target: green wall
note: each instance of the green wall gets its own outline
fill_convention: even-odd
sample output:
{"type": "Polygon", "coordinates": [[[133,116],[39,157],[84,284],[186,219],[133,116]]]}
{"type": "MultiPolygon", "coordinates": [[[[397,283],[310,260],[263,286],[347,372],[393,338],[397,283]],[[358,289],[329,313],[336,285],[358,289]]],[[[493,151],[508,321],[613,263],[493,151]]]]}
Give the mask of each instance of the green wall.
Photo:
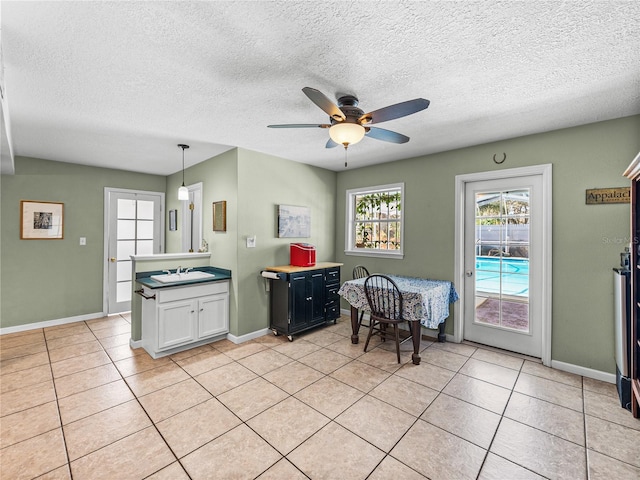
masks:
{"type": "Polygon", "coordinates": [[[104,187],[109,187],[164,192],[166,187],[166,177],[22,157],[15,159],[16,175],[1,175],[0,180],[1,209],[0,254],[0,290],[1,294],[0,311],[1,327],[8,327],[44,321],[98,313],[103,311],[104,228],[104,187]],[[64,202],[64,240],[20,240],[20,200],[64,202]],[[80,236],[87,237],[87,246],[79,246],[80,236]]]}
{"type": "MultiPolygon", "coordinates": [[[[454,270],[454,197],[455,175],[548,163],[553,164],[553,360],[613,373],[613,295],[611,271],[629,238],[629,205],[584,205],[585,189],[629,185],[620,174],[640,150],[640,115],[514,139],[337,173],[238,148],[185,170],[185,184],[203,181],[203,232],[212,253],[210,264],[232,270],[231,313],[231,334],[239,336],[268,327],[268,296],[259,271],[264,267],[288,263],[289,241],[305,241],[318,246],[318,261],[336,261],[344,263],[342,279],[349,278],[354,264],[365,263],[372,270],[453,280],[454,270]],[[346,189],[403,181],[406,186],[405,259],[398,260],[344,256],[345,194],[346,189]],[[305,205],[311,207],[312,237],[307,239],[278,239],[276,229],[278,204],[305,205]],[[211,203],[220,200],[227,200],[227,232],[212,232],[211,203]],[[256,235],[256,249],[246,249],[246,237],[256,235]],[[494,165],[492,156],[507,153],[506,163],[494,165]]],[[[166,177],[16,157],[16,175],[1,177],[0,315],[2,328],[102,312],[103,246],[103,189],[109,187],[166,192],[167,210],[180,207],[175,194],[182,180],[181,173],[166,177]],[[21,199],[65,202],[65,239],[57,241],[20,241],[19,236],[19,205],[21,199]],[[79,236],[87,236],[87,246],[79,247],[79,236]]],[[[179,252],[181,231],[166,233],[167,252],[179,252]]]]}
{"type": "Polygon", "coordinates": [[[289,243],[302,242],[314,244],[317,249],[317,261],[335,261],[335,203],[336,173],[331,171],[239,148],[238,161],[238,235],[237,239],[238,265],[237,275],[239,298],[238,310],[240,322],[238,335],[269,327],[268,296],[265,290],[266,280],[259,275],[266,266],[289,265],[289,243]],[[280,204],[310,207],[311,223],[311,238],[277,238],[277,208],[280,204]],[[246,237],[256,235],[256,248],[246,248],[246,237]]]}
{"type": "MultiPolygon", "coordinates": [[[[211,265],[227,269],[232,271],[232,278],[230,284],[230,331],[233,335],[237,335],[238,329],[238,281],[237,277],[238,265],[236,239],[237,235],[238,201],[238,156],[237,149],[233,149],[222,154],[195,165],[185,170],[184,185],[191,185],[199,182],[203,183],[202,201],[203,215],[203,239],[208,243],[211,254],[211,265]],[[213,216],[212,203],[226,200],[226,232],[213,231],[213,216]]],[[[182,171],[167,178],[167,211],[178,208],[178,216],[182,215],[181,202],[177,198],[177,191],[182,182],[182,171]]],[[[180,227],[180,218],[178,218],[178,230],[173,232],[166,230],[166,253],[172,253],[180,252],[183,232],[180,227]]],[[[165,224],[168,225],[168,217],[165,224]]]]}
{"type": "MultiPolygon", "coordinates": [[[[585,205],[585,189],[615,187],[630,185],[621,173],[640,150],[640,115],[625,118],[513,139],[338,173],[336,221],[336,260],[345,264],[343,278],[348,278],[354,265],[364,263],[370,270],[450,280],[454,280],[454,229],[455,175],[549,163],[553,164],[553,254],[552,359],[610,373],[615,371],[614,362],[613,291],[612,268],[619,264],[619,254],[629,242],[629,204],[585,205]],[[347,189],[405,181],[405,255],[403,260],[355,257],[344,255],[345,193],[347,189]],[[492,158],[495,153],[500,158],[503,152],[507,154],[505,164],[496,165],[492,158]]],[[[453,322],[448,320],[447,331],[453,333],[453,322]]],[[[341,308],[349,308],[343,300],[341,308]]]]}
{"type": "MultiPolygon", "coordinates": [[[[289,263],[289,242],[302,241],[315,244],[318,248],[319,261],[334,261],[334,222],[336,173],[327,170],[243,149],[237,148],[185,170],[185,185],[203,182],[203,237],[208,242],[211,253],[211,265],[232,270],[232,286],[230,298],[230,334],[242,336],[268,327],[268,296],[265,290],[265,281],[259,274],[264,267],[289,263]],[[311,238],[299,239],[277,239],[277,208],[279,204],[303,205],[311,208],[312,227],[311,238]],[[212,232],[212,203],[221,200],[227,201],[227,232],[212,232]],[[246,238],[256,235],[256,248],[246,248],[246,238]]],[[[180,207],[180,203],[174,195],[182,181],[181,172],[167,179],[167,210],[180,207]]],[[[181,231],[167,232],[167,253],[179,252],[181,247],[181,231]]]]}

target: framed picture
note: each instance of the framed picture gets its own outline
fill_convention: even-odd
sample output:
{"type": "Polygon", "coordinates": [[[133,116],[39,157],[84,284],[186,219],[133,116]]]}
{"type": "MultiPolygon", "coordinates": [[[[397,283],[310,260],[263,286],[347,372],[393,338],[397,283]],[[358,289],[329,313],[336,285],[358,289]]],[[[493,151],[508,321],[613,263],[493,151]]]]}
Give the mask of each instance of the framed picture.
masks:
{"type": "Polygon", "coordinates": [[[46,240],[63,239],[64,217],[64,204],[57,202],[34,201],[22,200],[20,204],[21,211],[20,216],[20,238],[27,240],[35,239],[46,240]]]}
{"type": "Polygon", "coordinates": [[[279,205],[278,208],[278,238],[310,238],[310,208],[301,206],[279,205]]]}
{"type": "Polygon", "coordinates": [[[176,231],[177,229],[177,209],[172,209],[174,210],[169,210],[169,230],[172,231],[176,231]]]}
{"type": "Polygon", "coordinates": [[[226,231],[226,201],[219,201],[213,203],[213,231],[226,231]]]}

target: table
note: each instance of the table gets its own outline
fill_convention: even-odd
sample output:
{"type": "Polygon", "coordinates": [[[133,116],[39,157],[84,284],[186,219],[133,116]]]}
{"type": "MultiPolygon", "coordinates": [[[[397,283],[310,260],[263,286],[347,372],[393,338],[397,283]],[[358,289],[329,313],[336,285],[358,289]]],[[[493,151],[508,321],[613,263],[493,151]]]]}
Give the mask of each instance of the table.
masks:
{"type": "MultiPolygon", "coordinates": [[[[449,315],[449,304],[458,300],[458,295],[452,282],[402,276],[386,275],[396,283],[403,297],[403,316],[409,323],[413,339],[414,352],[412,356],[413,363],[418,365],[420,361],[419,349],[421,337],[421,326],[433,329],[439,328],[440,332],[438,336],[439,341],[444,341],[443,323],[449,315]]],[[[364,290],[365,277],[344,282],[337,293],[351,304],[352,344],[357,344],[359,340],[358,333],[359,329],[358,310],[370,311],[369,305],[364,290]]]]}

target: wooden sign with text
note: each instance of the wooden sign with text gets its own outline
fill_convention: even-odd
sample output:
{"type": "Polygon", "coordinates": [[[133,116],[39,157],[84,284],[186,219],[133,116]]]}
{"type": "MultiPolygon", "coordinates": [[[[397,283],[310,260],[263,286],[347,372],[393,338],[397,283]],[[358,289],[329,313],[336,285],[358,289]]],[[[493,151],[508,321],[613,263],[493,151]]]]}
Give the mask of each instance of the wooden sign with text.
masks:
{"type": "Polygon", "coordinates": [[[620,187],[616,188],[586,189],[586,204],[602,204],[625,203],[630,203],[630,187],[620,187]]]}

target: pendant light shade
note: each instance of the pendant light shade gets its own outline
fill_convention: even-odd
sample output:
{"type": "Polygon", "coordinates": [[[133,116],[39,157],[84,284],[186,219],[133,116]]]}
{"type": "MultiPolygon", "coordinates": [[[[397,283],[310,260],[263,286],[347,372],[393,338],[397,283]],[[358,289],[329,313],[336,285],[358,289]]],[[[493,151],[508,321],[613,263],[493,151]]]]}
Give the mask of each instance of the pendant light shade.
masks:
{"type": "Polygon", "coordinates": [[[341,123],[337,123],[331,126],[329,130],[329,134],[332,140],[338,144],[347,146],[352,145],[361,141],[365,134],[365,128],[356,123],[349,123],[343,122],[341,123]]]}
{"type": "Polygon", "coordinates": [[[178,191],[178,200],[185,201],[189,200],[189,192],[187,188],[184,183],[184,172],[185,168],[184,163],[184,150],[189,148],[189,145],[181,144],[177,144],[182,150],[182,173],[183,179],[182,184],[178,191]]]}

